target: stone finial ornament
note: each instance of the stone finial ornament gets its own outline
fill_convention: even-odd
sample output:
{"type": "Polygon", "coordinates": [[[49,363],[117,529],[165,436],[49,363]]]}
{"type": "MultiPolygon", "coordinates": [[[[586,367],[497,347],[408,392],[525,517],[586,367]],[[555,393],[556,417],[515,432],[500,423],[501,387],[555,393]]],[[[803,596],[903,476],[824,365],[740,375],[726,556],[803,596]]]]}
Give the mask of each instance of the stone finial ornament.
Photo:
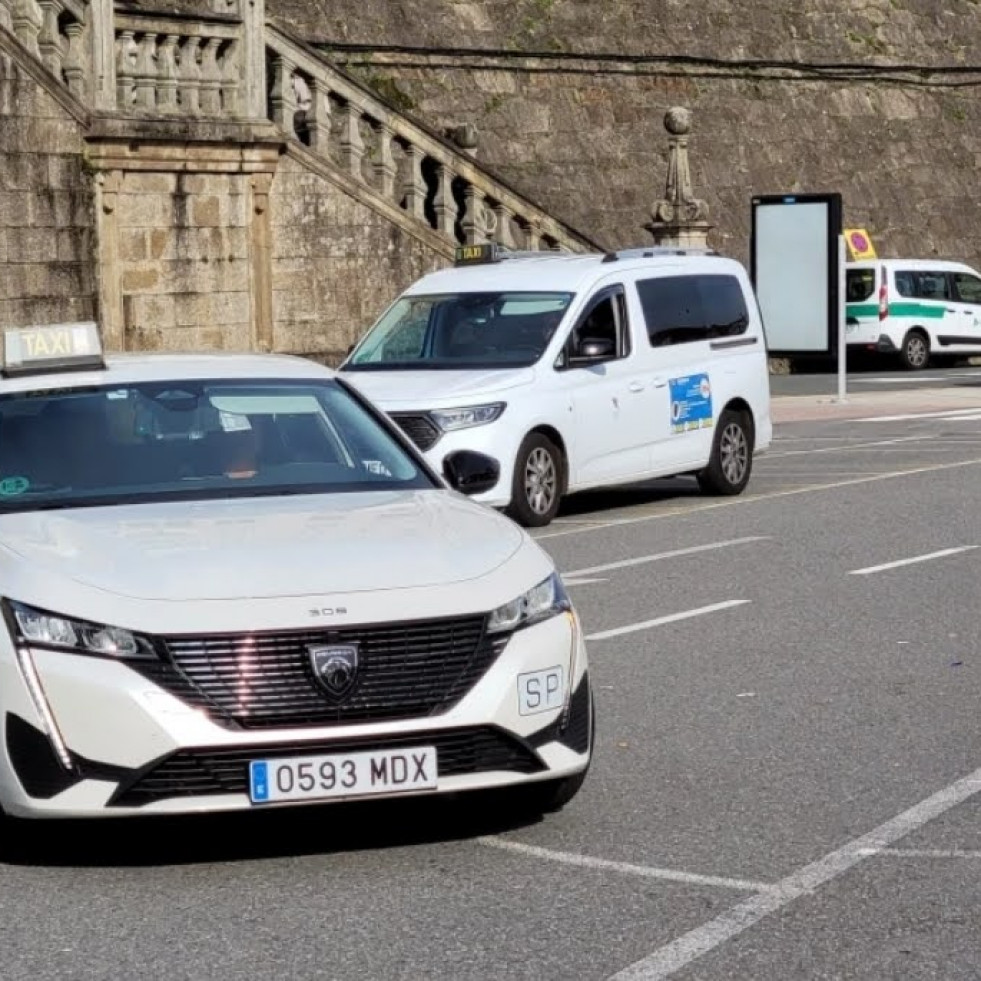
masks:
{"type": "Polygon", "coordinates": [[[645,226],[659,245],[699,248],[707,247],[707,234],[711,227],[707,222],[709,211],[706,201],[695,198],[692,187],[688,150],[688,139],[692,127],[690,111],[683,107],[672,107],[664,116],[664,126],[669,136],[669,158],[664,197],[654,203],[651,215],[652,221],[645,226]]]}

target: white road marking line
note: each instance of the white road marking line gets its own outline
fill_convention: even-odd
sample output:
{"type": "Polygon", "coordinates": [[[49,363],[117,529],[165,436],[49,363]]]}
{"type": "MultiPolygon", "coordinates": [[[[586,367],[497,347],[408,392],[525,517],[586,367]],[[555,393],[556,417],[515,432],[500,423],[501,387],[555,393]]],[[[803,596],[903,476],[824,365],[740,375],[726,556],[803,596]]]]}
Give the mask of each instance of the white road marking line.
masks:
{"type": "Polygon", "coordinates": [[[918,435],[916,436],[900,437],[889,439],[848,444],[844,445],[804,450],[790,450],[773,453],[768,451],[760,455],[758,462],[762,463],[774,459],[783,457],[844,452],[852,450],[890,445],[908,442],[919,441],[936,438],[931,435],[918,435]]]}
{"type": "Polygon", "coordinates": [[[618,561],[602,565],[566,572],[562,576],[576,577],[641,565],[666,559],[730,547],[736,545],[768,540],[770,536],[752,536],[695,546],[618,561]]]}
{"type": "Polygon", "coordinates": [[[798,898],[809,895],[872,856],[867,852],[880,850],[899,840],[972,797],[981,791],[981,768],[882,824],[877,828],[780,880],[766,893],[748,898],[707,923],[690,931],[616,974],[608,981],[657,981],[681,970],[697,959],[737,936],[798,898]]]}
{"type": "Polygon", "coordinates": [[[504,850],[574,866],[604,871],[612,871],[636,876],[670,881],[692,885],[700,885],[759,893],[769,892],[772,887],[766,883],[726,877],[720,877],[696,874],[678,870],[645,866],[559,851],[491,836],[477,838],[478,843],[504,850]]]}
{"type": "Polygon", "coordinates": [[[975,415],[980,411],[978,406],[971,408],[903,414],[857,418],[850,421],[867,423],[872,422],[888,422],[907,421],[923,419],[940,419],[957,421],[958,417],[975,415]]]}
{"type": "Polygon", "coordinates": [[[609,581],[607,578],[570,578],[563,574],[563,581],[565,585],[573,587],[590,584],[605,583],[609,581]]]}
{"type": "Polygon", "coordinates": [[[611,519],[587,528],[574,528],[534,536],[536,541],[596,531],[678,516],[687,516],[704,511],[752,504],[761,501],[802,494],[832,490],[885,480],[938,472],[965,467],[981,465],[981,458],[966,460],[890,472],[852,479],[745,496],[695,507],[681,507],[652,514],[644,514],[629,518],[611,519]]]}
{"type": "Polygon", "coordinates": [[[950,548],[903,559],[850,571],[848,575],[867,575],[958,554],[977,548],[976,544],[958,547],[950,548]]]}
{"type": "Polygon", "coordinates": [[[652,628],[658,626],[680,621],[750,603],[750,600],[732,600],[677,613],[650,620],[587,635],[586,640],[593,641],[607,639],[652,628]]]}
{"type": "Polygon", "coordinates": [[[981,860],[981,851],[962,850],[956,849],[944,850],[910,849],[869,848],[863,850],[863,854],[873,857],[878,856],[904,858],[966,859],[981,860]]]}

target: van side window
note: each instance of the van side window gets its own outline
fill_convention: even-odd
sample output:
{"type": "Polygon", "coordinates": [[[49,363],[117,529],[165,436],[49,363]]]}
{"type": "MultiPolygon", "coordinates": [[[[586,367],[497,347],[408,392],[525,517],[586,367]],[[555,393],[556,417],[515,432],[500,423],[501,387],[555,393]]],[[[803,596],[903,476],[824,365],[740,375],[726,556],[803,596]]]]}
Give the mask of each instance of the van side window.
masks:
{"type": "Polygon", "coordinates": [[[915,291],[915,296],[920,299],[941,300],[951,299],[949,284],[946,273],[928,271],[914,273],[915,291]]]}
{"type": "Polygon", "coordinates": [[[911,298],[916,295],[916,291],[913,273],[908,271],[897,271],[894,275],[895,289],[900,296],[911,298]]]}
{"type": "Polygon", "coordinates": [[[964,273],[954,273],[953,277],[958,299],[962,302],[981,305],[981,279],[976,276],[964,273]]]}
{"type": "Polygon", "coordinates": [[[565,350],[558,364],[574,366],[577,359],[583,356],[583,345],[598,342],[608,345],[611,360],[622,359],[629,356],[631,349],[623,286],[605,288],[592,299],[585,312],[572,330],[565,350]]]}
{"type": "Polygon", "coordinates": [[[714,338],[740,335],[748,329],[749,315],[740,283],[735,277],[720,275],[690,275],[642,280],[636,284],[646,323],[649,340],[653,347],[695,342],[714,338]]]}

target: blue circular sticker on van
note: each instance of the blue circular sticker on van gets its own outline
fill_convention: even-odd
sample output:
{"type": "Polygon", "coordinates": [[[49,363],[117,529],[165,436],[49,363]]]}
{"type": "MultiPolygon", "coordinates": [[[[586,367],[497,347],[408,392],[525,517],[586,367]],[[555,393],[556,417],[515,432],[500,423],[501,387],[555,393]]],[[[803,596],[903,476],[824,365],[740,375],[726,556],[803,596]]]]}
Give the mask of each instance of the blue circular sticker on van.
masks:
{"type": "Polygon", "coordinates": [[[27,491],[30,486],[30,481],[26,478],[22,476],[13,476],[0,479],[0,496],[17,496],[27,491]]]}

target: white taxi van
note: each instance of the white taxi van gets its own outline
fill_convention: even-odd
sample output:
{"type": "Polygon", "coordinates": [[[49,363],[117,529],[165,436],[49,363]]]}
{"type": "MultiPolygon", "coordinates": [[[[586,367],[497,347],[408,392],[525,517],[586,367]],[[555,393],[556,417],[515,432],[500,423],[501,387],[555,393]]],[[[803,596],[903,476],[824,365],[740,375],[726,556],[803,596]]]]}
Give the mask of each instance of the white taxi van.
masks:
{"type": "Polygon", "coordinates": [[[846,274],[846,343],[851,348],[897,357],[907,369],[918,370],[927,366],[932,356],[981,354],[981,274],[966,264],[939,260],[881,259],[848,263],[846,274]]]}
{"type": "Polygon", "coordinates": [[[0,387],[0,693],[0,807],[13,817],[87,817],[249,809],[344,799],[506,788],[519,805],[547,811],[564,805],[582,785],[592,750],[592,704],[582,630],[551,560],[515,523],[459,493],[484,492],[498,477],[493,461],[474,453],[456,453],[438,476],[391,422],[330,370],[298,358],[241,355],[103,356],[96,324],[75,324],[7,330],[0,387]]]}
{"type": "Polygon", "coordinates": [[[339,370],[400,425],[437,469],[446,455],[463,448],[480,451],[501,462],[501,479],[493,489],[474,498],[507,511],[520,525],[543,526],[555,517],[563,495],[591,488],[674,475],[694,474],[705,492],[738,495],[749,482],[754,453],[765,450],[772,438],[767,352],[758,306],[745,270],[738,262],[709,253],[651,248],[602,254],[511,253],[492,244],[460,248],[455,266],[424,276],[397,299],[355,346],[339,370]]]}

